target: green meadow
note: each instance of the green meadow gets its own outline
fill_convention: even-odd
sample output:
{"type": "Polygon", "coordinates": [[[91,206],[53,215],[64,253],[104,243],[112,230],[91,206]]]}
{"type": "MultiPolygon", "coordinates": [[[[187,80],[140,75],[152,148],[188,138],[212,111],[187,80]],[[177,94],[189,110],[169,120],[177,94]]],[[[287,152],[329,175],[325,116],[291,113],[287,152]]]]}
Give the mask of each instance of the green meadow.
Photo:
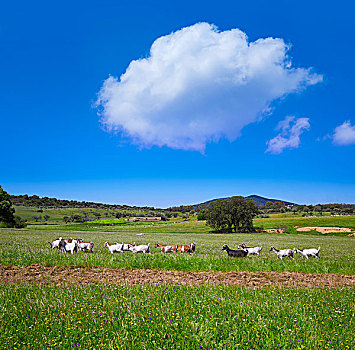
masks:
{"type": "Polygon", "coordinates": [[[78,287],[62,287],[26,285],[12,287],[0,286],[1,307],[0,312],[0,349],[353,349],[355,345],[353,336],[354,322],[354,289],[265,289],[257,290],[223,286],[204,286],[194,287],[154,285],[140,286],[115,285],[78,287]]]}
{"type": "MultiPolygon", "coordinates": [[[[50,266],[56,265],[75,266],[96,266],[126,268],[149,268],[169,270],[202,271],[212,270],[219,271],[291,271],[317,273],[332,273],[353,274],[355,270],[355,239],[346,235],[296,234],[240,234],[182,233],[178,232],[150,233],[151,226],[146,227],[142,226],[138,232],[145,233],[137,235],[137,231],[133,230],[136,225],[119,227],[109,227],[110,231],[73,231],[24,229],[20,230],[6,229],[0,229],[0,259],[3,265],[23,265],[40,264],[50,266]],[[56,249],[51,250],[48,242],[55,240],[59,237],[65,237],[80,238],[86,241],[94,242],[94,254],[81,252],[74,255],[64,254],[56,249]],[[321,247],[320,259],[306,259],[296,253],[295,260],[285,259],[281,260],[277,259],[275,253],[269,250],[271,246],[281,249],[321,247]],[[125,243],[150,244],[150,254],[133,254],[129,252],[111,255],[104,245],[104,241],[125,243]],[[240,243],[245,243],[249,246],[262,245],[263,249],[260,257],[252,256],[239,260],[230,259],[221,248],[225,243],[233,250],[240,243]],[[159,248],[154,248],[155,242],[166,244],[188,244],[192,242],[196,242],[196,250],[194,254],[161,254],[159,248]],[[133,232],[123,232],[129,226],[133,232]]],[[[191,226],[201,224],[201,222],[191,222],[191,226]]]]}
{"type": "MultiPolygon", "coordinates": [[[[168,221],[156,222],[139,222],[131,223],[125,220],[114,218],[115,212],[106,209],[94,208],[41,208],[35,207],[15,206],[16,214],[22,218],[27,220],[29,224],[27,228],[36,230],[84,231],[101,231],[140,232],[143,228],[145,232],[160,233],[210,233],[211,229],[206,225],[205,221],[197,221],[195,216],[187,218],[183,218],[179,216],[168,221]],[[76,214],[83,216],[86,215],[91,220],[83,223],[71,223],[65,224],[63,218],[76,214]],[[33,216],[43,216],[36,222],[33,218],[33,216]],[[94,220],[96,217],[94,213],[101,215],[100,220],[94,220]],[[50,216],[46,222],[42,217],[46,215],[50,216]]],[[[304,226],[331,226],[348,227],[355,230],[355,215],[350,215],[332,216],[328,213],[324,213],[324,216],[306,217],[302,217],[300,213],[289,213],[270,214],[268,218],[254,218],[254,226],[259,227],[264,229],[277,228],[283,225],[288,226],[290,233],[295,226],[301,227],[304,226]]]]}
{"type": "MultiPolygon", "coordinates": [[[[104,285],[64,286],[30,284],[26,282],[15,284],[0,283],[0,349],[351,349],[355,347],[353,336],[355,291],[353,287],[324,288],[320,285],[306,288],[269,288],[257,289],[218,285],[202,285],[193,287],[178,285],[122,285],[110,283],[104,285]]],[[[230,234],[212,233],[203,221],[181,219],[162,223],[129,223],[112,219],[79,224],[64,224],[30,225],[25,229],[0,229],[0,264],[10,266],[26,266],[34,264],[89,267],[94,266],[115,268],[193,271],[290,271],[325,274],[329,273],[355,275],[355,239],[344,234],[297,233],[293,226],[328,226],[355,227],[355,216],[309,218],[275,216],[266,219],[255,219],[255,225],[270,229],[287,224],[289,233],[279,234],[230,234]],[[48,243],[61,236],[77,238],[94,242],[94,253],[67,254],[51,249],[48,243]],[[129,252],[111,255],[104,245],[105,241],[113,242],[150,243],[150,254],[133,254],[129,252]],[[321,247],[320,259],[306,259],[296,253],[295,259],[276,259],[275,253],[269,250],[272,245],[279,249],[321,247]],[[226,243],[233,249],[240,243],[263,246],[261,257],[253,256],[244,259],[231,259],[221,248],[226,243]],[[165,244],[187,244],[193,241],[197,243],[195,254],[163,254],[153,246],[156,241],[165,244]]]]}
{"type": "MultiPolygon", "coordinates": [[[[213,233],[209,226],[207,226],[205,221],[197,221],[194,217],[187,219],[176,218],[166,222],[139,222],[131,223],[127,221],[110,218],[80,223],[68,223],[70,224],[48,222],[48,223],[39,222],[35,224],[28,225],[27,230],[62,231],[90,231],[105,232],[140,233],[213,233]]],[[[355,216],[335,216],[313,217],[308,218],[295,216],[296,217],[279,217],[278,215],[272,216],[271,214],[270,218],[258,218],[254,219],[254,226],[263,228],[264,229],[277,228],[283,225],[287,225],[289,233],[296,233],[294,227],[313,226],[330,226],[347,227],[355,230],[355,216]]]]}

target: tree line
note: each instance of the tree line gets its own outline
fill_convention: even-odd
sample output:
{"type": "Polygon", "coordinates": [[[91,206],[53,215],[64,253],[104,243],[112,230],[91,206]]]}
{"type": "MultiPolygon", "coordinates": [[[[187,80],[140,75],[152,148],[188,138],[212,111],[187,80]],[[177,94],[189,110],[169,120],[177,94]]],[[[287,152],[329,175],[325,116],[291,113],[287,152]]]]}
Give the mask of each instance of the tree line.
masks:
{"type": "Polygon", "coordinates": [[[310,216],[317,215],[321,216],[326,213],[333,215],[351,215],[355,214],[355,204],[328,204],[306,205],[301,205],[297,204],[293,205],[287,205],[283,202],[267,202],[264,206],[260,206],[260,210],[261,214],[280,213],[292,212],[292,213],[296,214],[296,213],[300,214],[301,212],[305,216],[310,216]]]}
{"type": "MultiPolygon", "coordinates": [[[[136,206],[110,204],[82,201],[68,200],[46,197],[40,197],[36,195],[30,196],[26,194],[24,195],[10,195],[10,199],[13,205],[18,206],[43,208],[46,209],[66,209],[70,208],[74,209],[93,210],[98,209],[107,211],[103,214],[98,212],[89,212],[82,211],[83,215],[79,214],[74,214],[64,218],[64,222],[83,222],[93,220],[93,215],[98,219],[104,217],[128,218],[134,216],[140,216],[144,217],[153,216],[160,216],[164,220],[180,217],[187,218],[196,214],[196,211],[193,206],[183,206],[166,208],[166,209],[147,206],[140,207],[136,206]]],[[[36,222],[44,220],[47,221],[47,219],[40,215],[35,215],[32,217],[36,222]]]]}

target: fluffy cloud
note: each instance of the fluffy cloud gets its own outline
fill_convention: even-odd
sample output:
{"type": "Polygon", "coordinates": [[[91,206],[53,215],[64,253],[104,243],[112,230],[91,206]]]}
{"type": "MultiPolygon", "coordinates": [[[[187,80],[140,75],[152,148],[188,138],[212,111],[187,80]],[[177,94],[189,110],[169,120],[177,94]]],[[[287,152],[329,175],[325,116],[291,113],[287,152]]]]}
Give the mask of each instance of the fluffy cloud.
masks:
{"type": "Polygon", "coordinates": [[[289,48],[282,39],[274,38],[259,39],[254,42],[249,42],[245,33],[237,29],[220,32],[216,27],[207,23],[198,23],[154,40],[148,58],[131,61],[126,71],[120,78],[110,77],[105,81],[98,95],[97,105],[100,109],[101,121],[108,131],[119,131],[141,147],[166,146],[177,149],[204,151],[207,142],[216,141],[225,136],[230,142],[238,137],[243,127],[259,119],[270,110],[270,103],[290,93],[297,92],[322,80],[322,76],[312,73],[310,69],[292,68],[291,61],[287,54],[289,48]]]}
{"type": "Polygon", "coordinates": [[[270,152],[275,154],[279,154],[286,148],[298,148],[300,144],[300,136],[305,130],[309,130],[310,127],[309,118],[299,118],[295,120],[295,117],[289,116],[279,123],[276,130],[282,130],[276,137],[267,142],[268,146],[266,152],[270,152]]]}
{"type": "Polygon", "coordinates": [[[348,145],[355,144],[355,124],[353,127],[350,122],[351,121],[345,121],[343,124],[335,128],[333,136],[333,143],[339,145],[348,145]]]}

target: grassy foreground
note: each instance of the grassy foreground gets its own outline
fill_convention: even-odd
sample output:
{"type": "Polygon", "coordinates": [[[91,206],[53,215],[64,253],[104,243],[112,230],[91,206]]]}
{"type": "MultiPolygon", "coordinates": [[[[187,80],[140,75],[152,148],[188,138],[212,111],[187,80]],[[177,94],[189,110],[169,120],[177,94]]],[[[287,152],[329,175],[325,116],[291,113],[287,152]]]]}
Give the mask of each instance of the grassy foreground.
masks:
{"type": "Polygon", "coordinates": [[[0,286],[1,307],[0,312],[0,349],[132,349],[274,349],[349,349],[355,346],[353,335],[354,323],[354,289],[296,289],[292,290],[274,289],[255,290],[221,286],[216,287],[206,286],[195,287],[171,286],[90,286],[78,288],[50,287],[30,286],[0,286]]]}

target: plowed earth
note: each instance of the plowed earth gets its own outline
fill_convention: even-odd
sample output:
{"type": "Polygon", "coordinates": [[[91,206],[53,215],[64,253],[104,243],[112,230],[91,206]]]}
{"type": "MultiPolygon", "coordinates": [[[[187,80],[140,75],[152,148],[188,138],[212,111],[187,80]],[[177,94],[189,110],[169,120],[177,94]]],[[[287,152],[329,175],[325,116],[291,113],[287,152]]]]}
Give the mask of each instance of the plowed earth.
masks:
{"type": "Polygon", "coordinates": [[[220,272],[213,271],[195,272],[151,270],[143,270],[139,269],[135,270],[102,268],[98,267],[83,268],[79,267],[30,265],[32,266],[0,266],[0,284],[17,284],[28,283],[56,285],[77,285],[100,284],[168,284],[199,285],[208,284],[212,285],[221,284],[255,288],[270,287],[355,287],[355,275],[319,274],[288,272],[220,272]]]}

